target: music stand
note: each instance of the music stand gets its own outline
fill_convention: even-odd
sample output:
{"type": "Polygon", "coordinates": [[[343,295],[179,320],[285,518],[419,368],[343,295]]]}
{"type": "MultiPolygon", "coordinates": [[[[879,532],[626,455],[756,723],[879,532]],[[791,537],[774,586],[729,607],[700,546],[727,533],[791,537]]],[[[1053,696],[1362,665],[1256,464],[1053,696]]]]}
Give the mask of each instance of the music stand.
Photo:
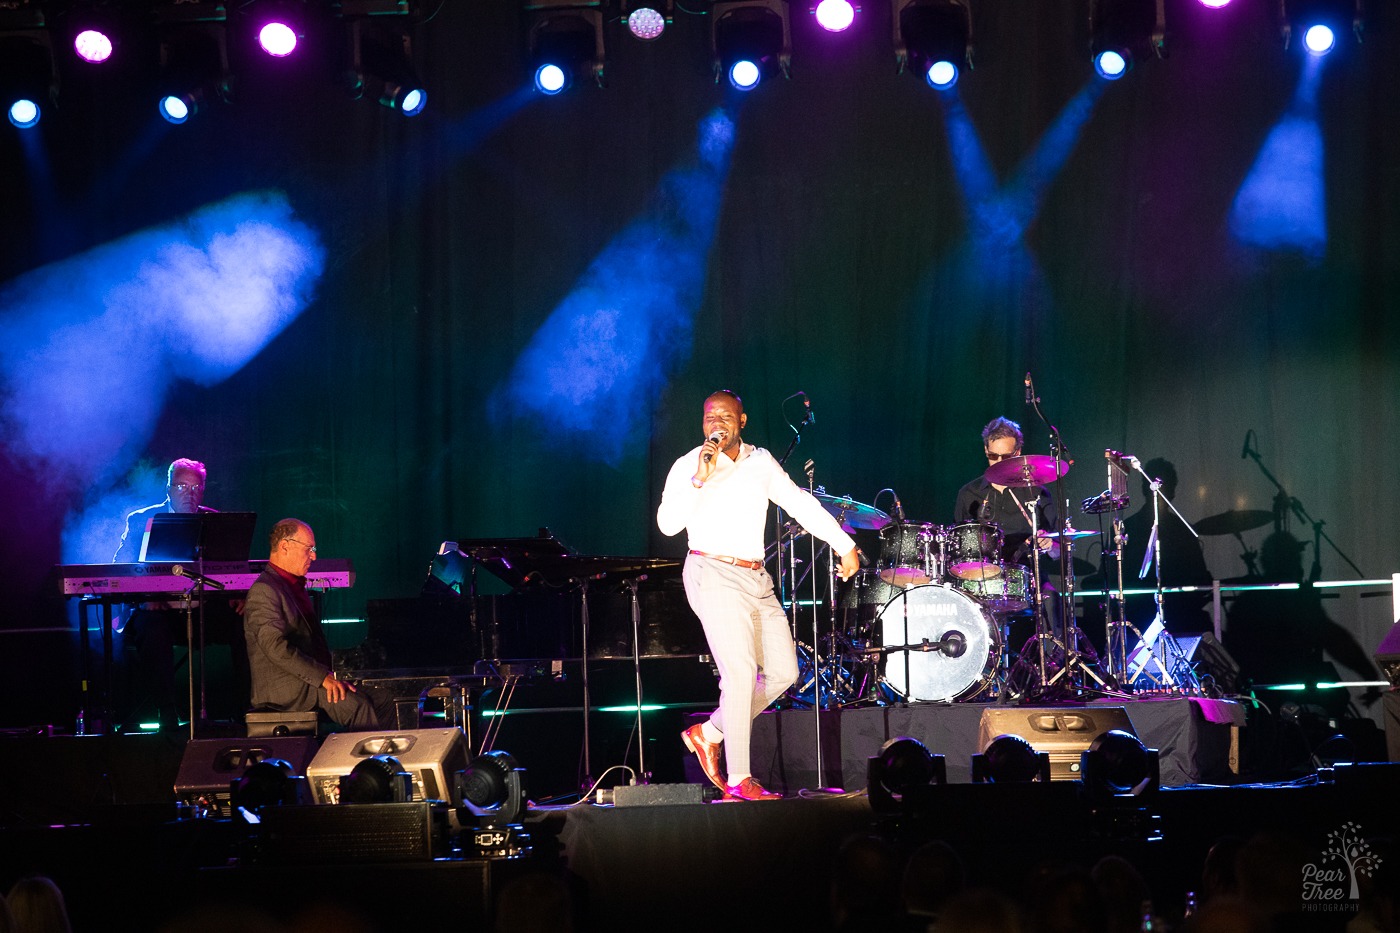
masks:
{"type": "Polygon", "coordinates": [[[148,520],[138,561],[143,562],[247,561],[249,557],[257,514],[253,512],[227,512],[208,511],[195,513],[155,513],[148,520]]]}
{"type": "Polygon", "coordinates": [[[252,512],[219,512],[210,510],[193,513],[156,513],[148,520],[140,554],[141,562],[192,562],[197,575],[190,590],[185,593],[185,608],[187,647],[188,700],[190,708],[190,737],[195,739],[194,678],[193,653],[195,649],[191,592],[196,593],[199,609],[200,702],[198,719],[207,720],[207,685],[204,667],[205,657],[204,569],[206,562],[248,561],[257,514],[252,512]]]}

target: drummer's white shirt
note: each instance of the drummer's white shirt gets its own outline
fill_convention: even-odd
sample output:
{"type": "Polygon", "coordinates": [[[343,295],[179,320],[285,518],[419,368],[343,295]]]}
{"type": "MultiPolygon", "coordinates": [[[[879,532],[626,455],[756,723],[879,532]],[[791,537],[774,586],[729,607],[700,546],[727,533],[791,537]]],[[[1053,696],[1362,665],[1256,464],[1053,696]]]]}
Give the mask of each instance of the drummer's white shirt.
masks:
{"type": "Polygon", "coordinates": [[[691,484],[701,448],[698,446],[675,461],[668,474],[657,514],[658,529],[668,537],[686,529],[689,549],[716,555],[763,561],[765,552],[764,537],[769,502],[774,502],[805,529],[832,546],[839,558],[857,545],[814,496],[797,486],[767,450],[743,443],[736,461],[721,453],[716,459],[716,469],[700,489],[691,484]]]}

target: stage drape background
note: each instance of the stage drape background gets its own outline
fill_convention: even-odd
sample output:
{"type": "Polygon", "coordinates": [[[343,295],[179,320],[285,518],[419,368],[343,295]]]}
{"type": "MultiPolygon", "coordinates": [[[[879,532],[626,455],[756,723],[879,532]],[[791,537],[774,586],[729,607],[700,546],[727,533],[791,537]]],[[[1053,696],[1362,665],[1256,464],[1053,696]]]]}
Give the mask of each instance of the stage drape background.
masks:
{"type": "MultiPolygon", "coordinates": [[[[0,133],[0,282],[243,191],[280,189],[328,252],[313,304],[253,360],[218,386],[175,385],[152,437],[91,484],[73,481],[6,439],[0,470],[9,529],[3,544],[6,630],[69,626],[48,572],[63,560],[63,527],[129,472],[189,455],[210,465],[207,505],[259,512],[259,537],[284,515],[312,523],[323,556],[353,558],[359,583],[328,598],[332,614],[362,616],[367,600],[416,594],[440,541],[551,531],[582,554],[680,556],[685,543],[658,534],[653,517],[670,463],[698,441],[701,399],[716,386],[740,391],[750,417],[745,439],[782,453],[801,406],[782,399],[803,389],[817,414],[788,465],[799,482],[807,459],[826,490],[868,502],[892,486],[912,520],[949,523],[956,488],[985,468],[977,432],[997,414],[1021,421],[1030,453],[1048,453],[1048,430],[1022,400],[1026,371],[1075,460],[1065,488],[1080,527],[1099,527],[1077,504],[1105,487],[1104,448],[1172,461],[1181,479],[1176,504],[1190,521],[1233,509],[1271,509],[1278,484],[1323,526],[1323,578],[1387,577],[1400,569],[1400,509],[1396,500],[1400,253],[1400,110],[1395,16],[1380,8],[1367,44],[1325,63],[1317,98],[1324,155],[1326,246],[1320,255],[1244,246],[1230,233],[1231,202],[1298,85],[1304,56],[1278,47],[1270,3],[1237,0],[1211,23],[1183,2],[1172,54],[1104,87],[1019,235],[1013,218],[989,215],[966,197],[952,153],[974,151],[948,124],[961,106],[1001,187],[1094,77],[1084,57],[1085,5],[1077,0],[975,2],[977,61],[950,98],[895,70],[887,4],[867,3],[850,35],[820,35],[804,4],[793,4],[793,75],[742,97],[711,80],[707,18],[681,14],[661,41],[643,45],[609,24],[607,85],[547,98],[527,93],[519,3],[449,0],[416,35],[431,106],[416,120],[343,97],[322,74],[304,72],[280,93],[246,67],[240,101],[173,128],[118,80],[92,90],[75,84],[35,136],[0,133]],[[521,414],[498,393],[533,336],[606,246],[652,204],[667,172],[695,164],[699,121],[724,106],[736,129],[713,240],[696,254],[704,286],[675,319],[690,345],[635,406],[595,430],[569,431],[575,413],[521,414]],[[1250,430],[1259,462],[1239,452],[1250,430]]],[[[61,691],[73,677],[72,640],[8,641],[5,663],[61,691]]],[[[1369,654],[1391,623],[1389,599],[1349,596],[1324,604],[1369,654]]],[[[1257,549],[1270,527],[1203,539],[1214,577],[1243,577],[1242,545],[1257,549]]],[[[1314,530],[1293,516],[1291,533],[1311,543],[1314,530]]]]}

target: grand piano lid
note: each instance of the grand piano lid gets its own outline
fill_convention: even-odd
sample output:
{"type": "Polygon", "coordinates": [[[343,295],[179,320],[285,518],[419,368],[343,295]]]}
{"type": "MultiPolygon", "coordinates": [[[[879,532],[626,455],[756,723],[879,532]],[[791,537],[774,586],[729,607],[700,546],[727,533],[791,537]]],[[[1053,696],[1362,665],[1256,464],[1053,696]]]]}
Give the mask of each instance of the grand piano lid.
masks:
{"type": "MultiPolygon", "coordinates": [[[[559,586],[579,581],[608,578],[620,581],[642,575],[649,577],[678,573],[682,565],[679,560],[657,558],[578,555],[552,535],[547,528],[541,528],[539,536],[527,538],[487,538],[456,541],[456,550],[471,558],[514,589],[540,584],[559,586]]],[[[452,542],[444,542],[444,550],[452,542]]]]}

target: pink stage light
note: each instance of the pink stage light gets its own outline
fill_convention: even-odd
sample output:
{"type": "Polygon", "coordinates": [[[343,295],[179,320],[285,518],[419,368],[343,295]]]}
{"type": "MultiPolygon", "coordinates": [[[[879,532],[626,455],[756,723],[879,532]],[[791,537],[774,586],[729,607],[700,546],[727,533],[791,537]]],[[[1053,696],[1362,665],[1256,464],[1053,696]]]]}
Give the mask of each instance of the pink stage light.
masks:
{"type": "Polygon", "coordinates": [[[818,24],[828,31],[836,32],[843,31],[852,25],[855,13],[855,9],[849,0],[821,0],[815,9],[815,13],[818,24]]]}

